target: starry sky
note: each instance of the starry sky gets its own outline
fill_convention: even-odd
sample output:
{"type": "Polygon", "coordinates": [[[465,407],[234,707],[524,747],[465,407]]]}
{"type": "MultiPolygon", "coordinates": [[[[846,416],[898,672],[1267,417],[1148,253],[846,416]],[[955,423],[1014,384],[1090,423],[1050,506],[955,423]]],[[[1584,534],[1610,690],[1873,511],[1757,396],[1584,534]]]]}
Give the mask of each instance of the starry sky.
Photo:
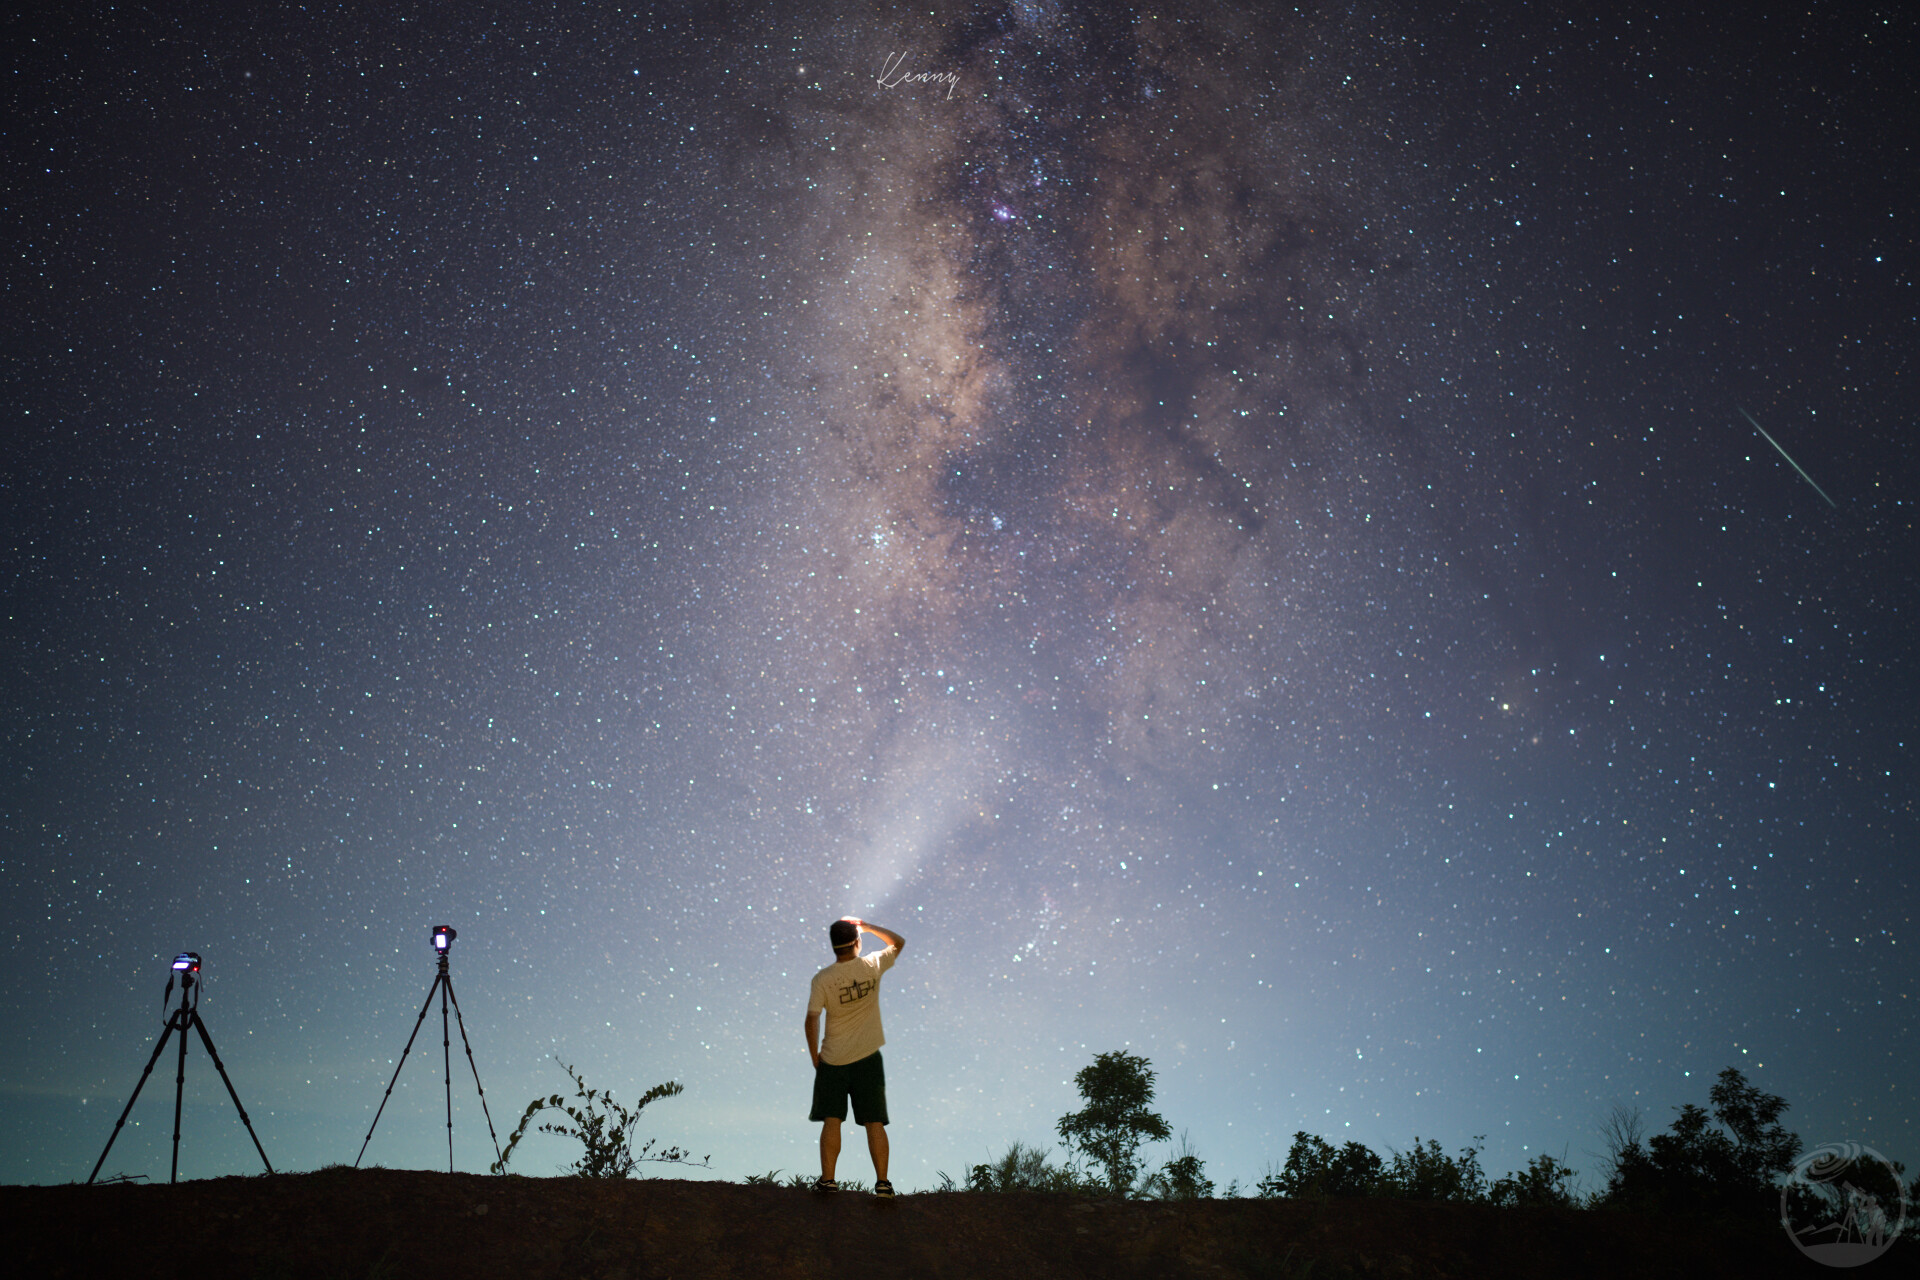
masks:
{"type": "MultiPolygon", "coordinates": [[[[832,918],[860,913],[909,939],[883,986],[895,1180],[910,1189],[1055,1132],[1078,1068],[1119,1047],[1153,1062],[1160,1111],[1220,1182],[1254,1183],[1301,1129],[1388,1152],[1431,1137],[1502,1174],[1544,1150],[1593,1177],[1608,1109],[1640,1107],[1656,1131],[1730,1064],[1789,1101],[1794,1131],[1915,1162],[1916,611],[1912,17],[1852,4],[1712,16],[1673,10],[923,2],[913,5],[507,3],[45,8],[11,27],[7,111],[1,900],[11,973],[0,1001],[0,1181],[84,1180],[161,1031],[170,957],[205,956],[204,1020],[275,1169],[353,1162],[435,976],[429,928],[453,924],[452,982],[498,1139],[569,1064],[622,1100],[676,1078],[641,1128],[732,1177],[815,1168],[801,1017],[832,918]]],[[[437,1009],[407,1059],[365,1162],[447,1167],[437,1009]]],[[[199,1043],[188,1056],[182,1177],[261,1169],[199,1043]]],[[[102,1173],[167,1177],[173,1071],[157,1067],[102,1173]]],[[[483,1172],[494,1148],[454,1031],[454,1163],[483,1172]]],[[[536,1134],[512,1167],[548,1175],[579,1148],[536,1134]]]]}

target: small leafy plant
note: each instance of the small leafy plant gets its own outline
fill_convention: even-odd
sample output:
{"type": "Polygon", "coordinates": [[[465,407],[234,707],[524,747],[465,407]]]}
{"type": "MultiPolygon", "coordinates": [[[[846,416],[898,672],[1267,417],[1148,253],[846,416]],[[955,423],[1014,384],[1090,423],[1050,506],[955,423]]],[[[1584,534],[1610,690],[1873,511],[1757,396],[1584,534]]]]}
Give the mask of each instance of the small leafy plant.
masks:
{"type": "MultiPolygon", "coordinates": [[[[1092,1183],[1074,1166],[1057,1166],[1048,1159],[1048,1150],[1014,1141],[999,1161],[971,1166],[964,1189],[971,1192],[1051,1191],[1076,1192],[1095,1189],[1092,1183]]],[[[943,1190],[959,1190],[951,1176],[943,1174],[943,1190]]]]}
{"type": "Polygon", "coordinates": [[[1548,1153],[1539,1153],[1532,1157],[1526,1169],[1504,1177],[1494,1183],[1488,1195],[1489,1204],[1510,1207],[1546,1207],[1573,1208],[1579,1203],[1569,1185],[1578,1173],[1548,1153]]]}
{"type": "Polygon", "coordinates": [[[540,1124],[539,1131],[579,1140],[585,1149],[581,1158],[565,1168],[571,1175],[588,1178],[628,1178],[637,1163],[676,1163],[707,1167],[709,1157],[693,1162],[686,1151],[673,1145],[657,1150],[650,1139],[636,1151],[633,1147],[634,1127],[641,1111],[653,1101],[683,1093],[683,1086],[672,1080],[650,1088],[631,1109],[616,1102],[608,1092],[588,1088],[572,1065],[560,1063],[576,1086],[577,1105],[569,1105],[560,1093],[531,1101],[492,1172],[501,1173],[534,1117],[548,1108],[563,1112],[570,1122],[557,1121],[540,1124]]]}
{"type": "Polygon", "coordinates": [[[1142,1182],[1141,1193],[1150,1198],[1168,1200],[1192,1200],[1213,1198],[1215,1183],[1204,1175],[1204,1162],[1193,1147],[1187,1132],[1182,1131],[1179,1154],[1165,1164],[1161,1170],[1150,1175],[1142,1182]]]}

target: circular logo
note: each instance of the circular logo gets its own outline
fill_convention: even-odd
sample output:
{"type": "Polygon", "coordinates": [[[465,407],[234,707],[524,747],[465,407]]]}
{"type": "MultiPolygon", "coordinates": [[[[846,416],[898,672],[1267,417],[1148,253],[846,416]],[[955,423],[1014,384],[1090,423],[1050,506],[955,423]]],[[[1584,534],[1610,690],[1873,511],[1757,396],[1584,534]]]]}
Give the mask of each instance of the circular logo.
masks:
{"type": "Polygon", "coordinates": [[[1906,1188],[1893,1164],[1878,1152],[1857,1142],[1826,1144],[1801,1156],[1782,1188],[1781,1224],[1798,1248],[1815,1261],[1831,1267],[1851,1267],[1870,1262],[1886,1251],[1904,1230],[1908,1200],[1906,1188]]]}

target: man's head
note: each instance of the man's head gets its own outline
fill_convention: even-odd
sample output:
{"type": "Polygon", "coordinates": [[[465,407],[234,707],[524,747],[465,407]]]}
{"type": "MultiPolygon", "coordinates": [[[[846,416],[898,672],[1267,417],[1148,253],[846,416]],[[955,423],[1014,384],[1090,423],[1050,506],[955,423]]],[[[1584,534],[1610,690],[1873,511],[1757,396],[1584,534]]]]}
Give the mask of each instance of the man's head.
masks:
{"type": "Polygon", "coordinates": [[[829,928],[830,943],[837,958],[846,958],[856,953],[859,945],[859,928],[849,920],[841,919],[833,922],[829,928]]]}

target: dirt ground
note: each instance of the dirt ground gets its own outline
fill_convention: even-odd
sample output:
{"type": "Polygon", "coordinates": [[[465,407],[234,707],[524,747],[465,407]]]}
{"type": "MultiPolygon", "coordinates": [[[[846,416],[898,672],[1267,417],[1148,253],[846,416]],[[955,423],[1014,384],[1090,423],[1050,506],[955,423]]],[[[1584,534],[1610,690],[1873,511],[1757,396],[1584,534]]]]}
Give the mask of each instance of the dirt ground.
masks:
{"type": "Polygon", "coordinates": [[[1822,1274],[1778,1231],[1606,1213],[1512,1210],[1388,1201],[1225,1200],[1174,1204],[1094,1201],[1049,1194],[916,1194],[885,1201],[851,1191],[825,1197],[787,1188],[670,1180],[603,1182],[371,1169],[331,1170],[158,1185],[0,1187],[0,1228],[22,1276],[120,1276],[188,1280],[365,1277],[480,1280],[571,1278],[797,1280],[862,1272],[903,1278],[1042,1276],[1054,1280],[1196,1277],[1555,1277],[1754,1277],[1822,1274]]]}

